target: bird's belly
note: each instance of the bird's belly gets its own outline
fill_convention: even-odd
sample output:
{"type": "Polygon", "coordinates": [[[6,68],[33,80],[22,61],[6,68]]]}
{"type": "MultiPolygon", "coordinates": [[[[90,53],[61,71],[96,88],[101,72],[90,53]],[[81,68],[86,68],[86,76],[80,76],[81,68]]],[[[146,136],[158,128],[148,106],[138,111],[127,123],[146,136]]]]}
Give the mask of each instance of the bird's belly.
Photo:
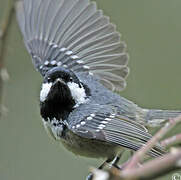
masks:
{"type": "Polygon", "coordinates": [[[65,139],[62,139],[62,142],[65,147],[70,151],[77,155],[89,157],[96,158],[106,158],[113,159],[117,153],[119,150],[120,152],[120,147],[113,145],[108,144],[101,141],[91,139],[83,138],[69,131],[69,132],[66,133],[66,135],[65,139]]]}

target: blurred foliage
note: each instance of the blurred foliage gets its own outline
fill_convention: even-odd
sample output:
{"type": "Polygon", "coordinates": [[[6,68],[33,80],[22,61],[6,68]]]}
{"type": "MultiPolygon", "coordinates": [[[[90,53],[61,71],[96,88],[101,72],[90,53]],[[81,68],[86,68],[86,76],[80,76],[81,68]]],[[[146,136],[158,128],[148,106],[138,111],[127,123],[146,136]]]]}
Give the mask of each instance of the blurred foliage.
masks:
{"type": "MultiPolygon", "coordinates": [[[[42,125],[39,113],[39,93],[41,78],[38,72],[34,69],[29,56],[24,46],[16,21],[14,16],[8,39],[6,64],[10,77],[9,82],[4,85],[4,91],[3,102],[9,110],[8,114],[0,119],[0,180],[25,180],[39,179],[46,180],[53,179],[68,180],[73,179],[78,180],[83,179],[87,175],[89,166],[98,166],[103,160],[94,160],[75,156],[66,150],[59,144],[51,140],[47,135],[42,125]]],[[[105,14],[111,16],[111,21],[115,23],[118,29],[122,34],[123,39],[128,45],[128,49],[130,56],[130,60],[129,65],[131,69],[131,73],[128,79],[128,86],[126,90],[120,94],[146,108],[175,109],[181,109],[181,85],[180,81],[181,73],[181,25],[180,16],[181,0],[154,0],[150,1],[140,0],[135,1],[131,0],[97,0],[98,7],[104,10],[105,14]]],[[[0,0],[0,22],[3,19],[7,5],[7,0],[0,0]]],[[[180,131],[181,127],[177,127],[172,133],[180,131]]],[[[172,175],[162,178],[170,180],[172,175]]]]}

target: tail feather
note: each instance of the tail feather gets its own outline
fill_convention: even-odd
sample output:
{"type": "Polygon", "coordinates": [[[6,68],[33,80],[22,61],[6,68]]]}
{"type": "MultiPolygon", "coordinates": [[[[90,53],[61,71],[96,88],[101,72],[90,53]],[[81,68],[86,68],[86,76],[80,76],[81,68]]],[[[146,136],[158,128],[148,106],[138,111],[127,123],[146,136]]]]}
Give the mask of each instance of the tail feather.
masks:
{"type": "Polygon", "coordinates": [[[169,110],[156,110],[152,109],[148,110],[146,108],[145,113],[146,111],[145,115],[145,119],[148,125],[151,126],[155,127],[160,126],[171,118],[174,118],[180,115],[181,115],[181,111],[169,110]]]}

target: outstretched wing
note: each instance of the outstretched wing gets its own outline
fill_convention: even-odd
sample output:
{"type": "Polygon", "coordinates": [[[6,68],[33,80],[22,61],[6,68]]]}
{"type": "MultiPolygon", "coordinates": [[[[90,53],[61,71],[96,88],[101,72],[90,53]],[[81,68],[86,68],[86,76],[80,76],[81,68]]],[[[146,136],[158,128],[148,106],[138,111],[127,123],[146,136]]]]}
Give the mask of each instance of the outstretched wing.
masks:
{"type": "Polygon", "coordinates": [[[113,90],[122,90],[126,85],[125,79],[128,74],[128,69],[127,65],[128,59],[128,55],[125,51],[126,46],[124,42],[120,41],[120,35],[116,30],[115,25],[111,24],[108,17],[104,16],[102,10],[97,10],[95,2],[91,2],[88,0],[19,0],[16,4],[17,17],[24,39],[25,44],[32,57],[36,69],[41,72],[42,76],[49,68],[56,66],[63,66],[71,69],[76,72],[86,72],[99,78],[103,85],[113,90]]]}
{"type": "MultiPolygon", "coordinates": [[[[152,136],[147,132],[146,128],[135,121],[131,120],[117,112],[116,114],[112,112],[105,113],[106,106],[100,106],[99,104],[99,110],[91,114],[90,114],[82,119],[81,121],[77,122],[71,123],[69,128],[76,134],[83,137],[91,139],[95,139],[121,146],[136,151],[142,147],[152,136]]],[[[164,150],[158,145],[157,145],[148,153],[152,156],[158,156],[163,154],[164,150]]],[[[111,109],[108,106],[109,110],[111,109]]]]}

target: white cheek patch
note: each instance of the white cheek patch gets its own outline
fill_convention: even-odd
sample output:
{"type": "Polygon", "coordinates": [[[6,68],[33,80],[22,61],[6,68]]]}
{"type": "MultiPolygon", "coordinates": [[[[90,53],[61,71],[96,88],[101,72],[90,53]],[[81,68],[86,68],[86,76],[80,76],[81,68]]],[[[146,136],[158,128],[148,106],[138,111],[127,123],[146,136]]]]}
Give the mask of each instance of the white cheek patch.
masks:
{"type": "Polygon", "coordinates": [[[79,105],[87,102],[86,95],[84,87],[82,87],[80,88],[78,84],[73,82],[71,82],[67,83],[67,84],[71,92],[72,96],[76,103],[75,107],[76,106],[80,106],[79,105]]]}
{"type": "Polygon", "coordinates": [[[43,83],[42,86],[42,88],[40,92],[40,101],[43,102],[45,101],[52,86],[52,83],[43,83]]]}

